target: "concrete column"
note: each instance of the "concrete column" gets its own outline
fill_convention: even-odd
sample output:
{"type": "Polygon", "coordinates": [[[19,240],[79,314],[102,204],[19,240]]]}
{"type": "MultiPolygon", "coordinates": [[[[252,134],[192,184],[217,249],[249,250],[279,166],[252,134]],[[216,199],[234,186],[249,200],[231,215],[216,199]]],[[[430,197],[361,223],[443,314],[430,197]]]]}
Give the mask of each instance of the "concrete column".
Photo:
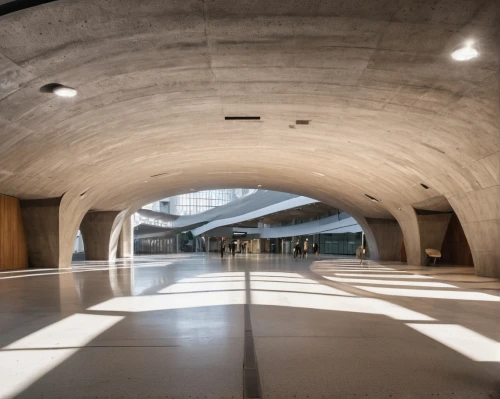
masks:
{"type": "MultiPolygon", "coordinates": [[[[500,188],[497,184],[493,186],[469,192],[458,194],[448,198],[460,221],[472,252],[475,270],[477,276],[494,277],[500,277],[500,188]]],[[[495,175],[498,182],[498,171],[500,162],[497,158],[496,168],[497,174],[495,175]]]]}
{"type": "Polygon", "coordinates": [[[394,214],[399,224],[403,234],[404,241],[407,258],[407,264],[419,266],[422,265],[422,252],[423,252],[420,240],[420,235],[419,226],[415,209],[411,206],[406,206],[399,209],[399,212],[395,213],[394,214]]]}
{"type": "Polygon", "coordinates": [[[56,268],[60,267],[60,257],[61,253],[60,248],[60,208],[61,198],[51,198],[53,199],[30,200],[20,200],[21,211],[27,242],[28,257],[30,266],[38,268],[56,268]]]}
{"type": "Polygon", "coordinates": [[[366,240],[368,243],[368,250],[373,260],[374,255],[372,247],[376,244],[376,249],[378,256],[377,260],[384,261],[401,261],[401,251],[403,239],[403,234],[401,228],[396,220],[387,219],[365,218],[369,228],[365,233],[366,240]]]}
{"type": "Polygon", "coordinates": [[[417,219],[419,228],[421,251],[421,264],[425,264],[427,256],[424,249],[431,248],[441,251],[442,245],[451,217],[451,213],[436,214],[417,214],[417,219]]]}
{"type": "Polygon", "coordinates": [[[85,256],[86,260],[114,260],[116,251],[110,251],[110,247],[112,242],[111,237],[115,224],[115,220],[120,213],[117,211],[97,211],[95,212],[89,211],[84,217],[81,223],[80,228],[84,240],[85,256]]]}
{"type": "Polygon", "coordinates": [[[451,216],[451,213],[441,213],[419,214],[411,205],[403,208],[396,215],[399,223],[403,232],[408,264],[417,266],[424,265],[426,259],[425,248],[431,248],[441,250],[442,245],[451,216]]]}
{"type": "Polygon", "coordinates": [[[133,229],[132,216],[124,217],[123,223],[121,228],[121,232],[118,240],[118,244],[117,257],[122,258],[128,258],[133,257],[133,229]]]}

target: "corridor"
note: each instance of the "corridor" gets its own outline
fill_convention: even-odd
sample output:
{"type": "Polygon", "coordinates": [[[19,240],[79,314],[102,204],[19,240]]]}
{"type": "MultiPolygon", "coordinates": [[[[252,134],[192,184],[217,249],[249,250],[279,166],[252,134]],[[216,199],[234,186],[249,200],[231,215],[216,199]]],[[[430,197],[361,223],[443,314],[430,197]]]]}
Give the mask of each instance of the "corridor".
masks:
{"type": "Polygon", "coordinates": [[[294,260],[290,255],[238,255],[222,259],[204,255],[180,255],[137,257],[133,260],[118,260],[113,265],[106,262],[74,262],[71,269],[30,269],[0,273],[0,398],[237,398],[250,397],[275,398],[429,398],[498,398],[500,394],[500,332],[498,321],[500,306],[500,279],[475,276],[471,267],[419,267],[398,263],[360,262],[354,259],[327,258],[294,260]]]}

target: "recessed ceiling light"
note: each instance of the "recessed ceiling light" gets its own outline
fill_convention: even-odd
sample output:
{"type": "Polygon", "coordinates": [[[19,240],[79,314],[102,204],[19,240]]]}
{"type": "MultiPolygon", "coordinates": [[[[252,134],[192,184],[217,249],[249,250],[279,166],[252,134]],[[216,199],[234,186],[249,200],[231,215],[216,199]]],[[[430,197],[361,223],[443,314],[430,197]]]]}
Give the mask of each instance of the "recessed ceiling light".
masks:
{"type": "Polygon", "coordinates": [[[58,96],[68,98],[74,97],[77,95],[77,91],[75,89],[65,86],[62,85],[58,86],[53,89],[53,93],[57,95],[58,96]]]}
{"type": "Polygon", "coordinates": [[[364,195],[372,201],[375,202],[379,202],[381,201],[376,198],[367,194],[364,195]]]}
{"type": "Polygon", "coordinates": [[[261,187],[263,186],[259,184],[258,186],[257,184],[257,187],[261,187]]]}
{"type": "Polygon", "coordinates": [[[321,177],[325,177],[325,175],[321,173],[317,172],[312,172],[313,174],[321,177]]]}
{"type": "Polygon", "coordinates": [[[478,56],[479,52],[473,47],[472,46],[472,42],[468,42],[463,46],[461,46],[455,49],[452,53],[452,57],[454,60],[461,61],[467,61],[472,59],[478,56]]]}

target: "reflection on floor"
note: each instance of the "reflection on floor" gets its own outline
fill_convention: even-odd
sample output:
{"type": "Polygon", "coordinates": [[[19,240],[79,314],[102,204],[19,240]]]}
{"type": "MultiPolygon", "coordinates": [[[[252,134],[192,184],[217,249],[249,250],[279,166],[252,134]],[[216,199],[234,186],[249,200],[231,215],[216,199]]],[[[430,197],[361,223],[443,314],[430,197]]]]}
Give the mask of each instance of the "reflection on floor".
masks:
{"type": "Polygon", "coordinates": [[[474,277],[472,268],[425,268],[393,263],[381,265],[370,261],[362,265],[354,259],[293,260],[290,256],[244,255],[226,259],[182,255],[139,257],[110,264],[106,262],[76,262],[71,270],[43,269],[0,273],[0,398],[157,398],[242,398],[242,369],[245,329],[243,305],[250,304],[250,316],[263,397],[267,398],[428,397],[433,396],[487,398],[500,394],[500,331],[498,327],[500,280],[474,277]]]}

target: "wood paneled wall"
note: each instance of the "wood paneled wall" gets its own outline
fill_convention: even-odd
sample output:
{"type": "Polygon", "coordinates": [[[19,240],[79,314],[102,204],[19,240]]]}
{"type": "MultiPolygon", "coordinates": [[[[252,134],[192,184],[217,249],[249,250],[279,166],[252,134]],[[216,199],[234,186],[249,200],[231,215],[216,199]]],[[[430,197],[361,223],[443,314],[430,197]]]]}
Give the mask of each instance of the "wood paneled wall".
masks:
{"type": "Polygon", "coordinates": [[[18,199],[0,194],[0,270],[21,269],[28,267],[28,259],[26,238],[20,208],[20,203],[18,199]]]}
{"type": "Polygon", "coordinates": [[[465,235],[464,231],[456,214],[453,214],[450,220],[446,234],[443,243],[441,253],[442,251],[442,262],[448,264],[459,265],[474,266],[471,250],[465,235]]]}

